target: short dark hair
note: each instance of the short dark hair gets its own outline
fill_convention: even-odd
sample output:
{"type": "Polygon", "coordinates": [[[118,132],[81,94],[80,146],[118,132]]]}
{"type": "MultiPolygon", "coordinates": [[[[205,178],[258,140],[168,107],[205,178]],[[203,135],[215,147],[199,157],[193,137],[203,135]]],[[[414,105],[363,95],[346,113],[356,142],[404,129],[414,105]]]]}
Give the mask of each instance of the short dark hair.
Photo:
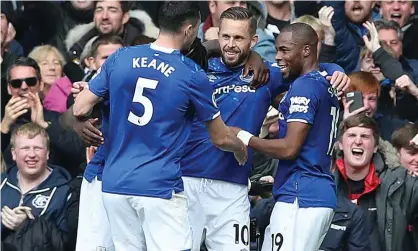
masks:
{"type": "Polygon", "coordinates": [[[124,42],[121,37],[111,34],[103,34],[105,35],[100,35],[96,38],[92,44],[90,52],[90,56],[94,58],[97,54],[98,49],[101,45],[114,44],[119,44],[123,46],[125,46],[124,42]]]}
{"type": "Polygon", "coordinates": [[[253,15],[247,8],[239,7],[231,7],[223,12],[221,15],[220,20],[227,19],[241,21],[245,21],[246,19],[249,23],[249,28],[250,36],[252,36],[256,34],[257,24],[257,20],[253,15]]]}
{"type": "Polygon", "coordinates": [[[370,129],[372,130],[374,139],[375,139],[375,145],[378,145],[380,137],[379,134],[379,130],[376,121],[372,118],[368,116],[363,113],[355,115],[354,115],[347,118],[341,122],[339,129],[339,140],[341,140],[345,132],[349,129],[355,127],[360,127],[370,129]]]}
{"type": "Polygon", "coordinates": [[[161,7],[159,13],[158,19],[159,27],[161,32],[172,33],[178,33],[183,25],[188,23],[194,26],[196,25],[200,19],[200,14],[199,7],[197,3],[186,1],[166,1],[161,7]]]}
{"type": "Polygon", "coordinates": [[[303,23],[293,23],[288,25],[281,29],[280,33],[289,32],[293,33],[292,34],[292,40],[300,45],[310,45],[314,46],[315,50],[318,43],[318,36],[316,32],[310,25],[303,23]]]}
{"type": "Polygon", "coordinates": [[[418,153],[418,149],[411,145],[410,142],[418,133],[418,125],[416,124],[406,124],[405,126],[396,130],[392,135],[392,143],[395,148],[399,151],[402,148],[406,149],[407,151],[412,153],[414,154],[418,153]]]}
{"type": "MultiPolygon", "coordinates": [[[[132,5],[131,2],[127,1],[119,1],[121,8],[121,9],[124,14],[130,11],[132,5]]],[[[102,1],[104,0],[97,0],[93,1],[94,5],[94,9],[96,9],[97,3],[102,1]]]]}
{"type": "Polygon", "coordinates": [[[397,34],[398,37],[402,42],[403,38],[403,33],[402,29],[398,23],[392,20],[388,20],[382,19],[374,22],[374,23],[376,27],[377,31],[381,31],[379,30],[384,29],[394,30],[397,34]]]}
{"type": "Polygon", "coordinates": [[[37,79],[40,80],[41,80],[40,68],[36,61],[34,59],[27,57],[20,57],[12,63],[7,70],[7,74],[6,77],[7,83],[9,83],[11,79],[11,70],[16,67],[21,66],[31,67],[35,69],[37,79]]]}

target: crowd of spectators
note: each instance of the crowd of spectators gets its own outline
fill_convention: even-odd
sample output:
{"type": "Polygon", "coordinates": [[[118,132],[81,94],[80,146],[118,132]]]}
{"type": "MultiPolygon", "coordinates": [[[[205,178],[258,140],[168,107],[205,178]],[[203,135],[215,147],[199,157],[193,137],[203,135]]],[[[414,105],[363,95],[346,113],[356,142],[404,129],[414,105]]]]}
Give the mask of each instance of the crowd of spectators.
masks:
{"type": "MultiPolygon", "coordinates": [[[[322,246],[321,250],[346,250],[401,251],[418,250],[418,149],[409,143],[418,133],[418,50],[415,43],[418,43],[418,2],[406,1],[211,1],[199,2],[202,10],[202,22],[197,36],[205,45],[218,38],[220,14],[232,5],[249,8],[258,18],[258,41],[253,49],[266,61],[274,62],[276,54],[275,39],[283,27],[296,21],[312,25],[320,40],[318,57],[321,63],[335,63],[340,65],[351,78],[350,91],[358,91],[362,93],[364,109],[352,112],[346,99],[341,100],[341,130],[335,150],[334,172],[338,190],[338,207],[331,226],[322,246]],[[361,111],[366,117],[357,116],[361,111]]],[[[89,1],[15,1],[1,1],[1,144],[2,148],[1,167],[2,172],[1,189],[1,237],[4,250],[35,250],[74,251],[77,232],[79,191],[83,170],[94,152],[74,131],[65,129],[59,122],[61,115],[75,102],[71,90],[75,82],[90,80],[109,55],[121,47],[149,43],[158,36],[157,11],[161,2],[89,1]]],[[[268,191],[252,197],[252,215],[257,221],[261,242],[267,227],[274,201],[268,191]]],[[[255,153],[251,180],[261,180],[272,182],[279,160],[271,159],[259,153],[255,153]]],[[[278,130],[277,119],[267,117],[263,126],[267,134],[263,137],[275,137],[278,130]]]]}

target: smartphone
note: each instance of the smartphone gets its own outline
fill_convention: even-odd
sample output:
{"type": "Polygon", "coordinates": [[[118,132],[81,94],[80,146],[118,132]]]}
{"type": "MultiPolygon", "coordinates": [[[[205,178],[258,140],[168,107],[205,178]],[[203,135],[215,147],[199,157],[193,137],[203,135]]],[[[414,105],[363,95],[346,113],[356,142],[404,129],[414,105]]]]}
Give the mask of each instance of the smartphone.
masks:
{"type": "Polygon", "coordinates": [[[361,92],[359,91],[354,91],[352,92],[348,92],[346,95],[346,101],[347,103],[353,100],[354,102],[350,105],[349,110],[350,113],[358,109],[363,107],[364,106],[363,101],[363,97],[361,92]]]}

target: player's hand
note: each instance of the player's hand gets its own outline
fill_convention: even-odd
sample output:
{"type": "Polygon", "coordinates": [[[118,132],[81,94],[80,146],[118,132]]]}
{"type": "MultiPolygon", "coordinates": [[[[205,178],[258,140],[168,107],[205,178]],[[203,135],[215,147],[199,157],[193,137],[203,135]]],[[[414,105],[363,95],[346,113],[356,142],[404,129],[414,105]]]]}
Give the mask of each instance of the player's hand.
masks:
{"type": "Polygon", "coordinates": [[[22,97],[16,96],[18,97],[12,97],[6,105],[5,108],[5,113],[3,119],[1,123],[1,131],[6,134],[8,133],[18,117],[28,112],[29,110],[30,105],[29,104],[28,99],[22,97]]]}
{"type": "Polygon", "coordinates": [[[90,162],[97,150],[97,147],[93,146],[90,146],[86,148],[86,155],[87,165],[90,162]]]}
{"type": "Polygon", "coordinates": [[[403,75],[395,80],[395,87],[396,87],[404,91],[406,91],[410,93],[413,96],[417,98],[418,98],[418,88],[407,75],[403,75]]]}
{"type": "Polygon", "coordinates": [[[365,44],[368,49],[369,50],[373,53],[378,50],[381,46],[379,40],[378,32],[374,24],[368,21],[362,24],[368,30],[370,35],[370,40],[367,35],[364,35],[363,38],[365,44]]]}
{"type": "Polygon", "coordinates": [[[81,137],[88,146],[99,146],[104,143],[104,140],[102,132],[97,128],[99,125],[99,119],[97,118],[91,118],[86,121],[82,122],[76,122],[73,127],[75,132],[81,137]]]}
{"type": "Polygon", "coordinates": [[[345,99],[343,99],[344,112],[343,117],[344,120],[351,116],[353,116],[366,111],[368,109],[364,106],[358,109],[351,112],[350,111],[350,107],[354,100],[352,100],[348,102],[347,103],[345,99]]]}
{"type": "Polygon", "coordinates": [[[268,81],[270,72],[268,68],[261,57],[257,52],[253,51],[251,51],[247,62],[244,67],[243,77],[249,76],[250,72],[254,73],[253,74],[253,79],[250,85],[251,88],[256,89],[260,87],[268,81]]]}
{"type": "Polygon", "coordinates": [[[341,99],[342,96],[345,91],[349,88],[350,84],[350,79],[346,74],[342,72],[337,71],[335,72],[334,72],[332,76],[327,76],[326,79],[331,82],[330,83],[335,90],[336,88],[338,98],[341,99]]]}
{"type": "Polygon", "coordinates": [[[218,39],[219,31],[219,27],[211,27],[205,32],[204,37],[205,41],[208,41],[218,39]]]}
{"type": "Polygon", "coordinates": [[[6,206],[5,205],[2,209],[1,214],[1,218],[2,224],[6,227],[11,230],[15,230],[22,225],[25,220],[29,218],[27,214],[23,209],[18,207],[13,210],[6,206]]]}
{"type": "Polygon", "coordinates": [[[234,151],[234,155],[240,166],[241,165],[245,165],[248,159],[248,154],[247,147],[239,140],[241,142],[241,146],[239,151],[235,152],[234,151]]]}
{"type": "Polygon", "coordinates": [[[71,90],[71,92],[73,96],[73,97],[75,100],[77,96],[84,88],[88,88],[88,82],[82,81],[77,82],[73,83],[71,90]]]}

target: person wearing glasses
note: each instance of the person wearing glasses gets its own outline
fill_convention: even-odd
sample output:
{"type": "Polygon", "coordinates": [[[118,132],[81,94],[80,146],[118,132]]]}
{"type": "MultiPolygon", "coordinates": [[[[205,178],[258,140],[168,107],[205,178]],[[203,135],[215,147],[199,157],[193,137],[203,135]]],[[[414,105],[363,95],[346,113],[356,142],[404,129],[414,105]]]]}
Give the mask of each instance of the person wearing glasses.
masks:
{"type": "Polygon", "coordinates": [[[10,135],[14,128],[20,125],[30,122],[34,123],[47,130],[51,141],[51,152],[49,160],[49,164],[53,164],[63,166],[75,177],[79,172],[78,167],[83,160],[85,154],[82,141],[75,133],[67,131],[60,126],[59,121],[60,113],[47,110],[43,106],[39,95],[43,88],[41,80],[40,68],[34,59],[22,57],[16,60],[7,70],[7,87],[8,93],[11,97],[9,101],[6,105],[1,124],[1,136],[2,150],[7,166],[13,164],[10,151],[10,135]]]}

